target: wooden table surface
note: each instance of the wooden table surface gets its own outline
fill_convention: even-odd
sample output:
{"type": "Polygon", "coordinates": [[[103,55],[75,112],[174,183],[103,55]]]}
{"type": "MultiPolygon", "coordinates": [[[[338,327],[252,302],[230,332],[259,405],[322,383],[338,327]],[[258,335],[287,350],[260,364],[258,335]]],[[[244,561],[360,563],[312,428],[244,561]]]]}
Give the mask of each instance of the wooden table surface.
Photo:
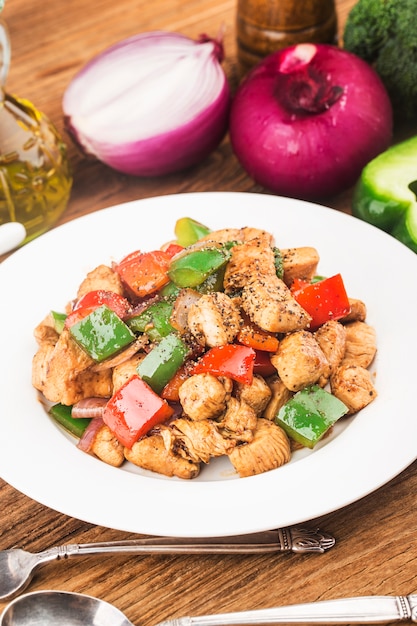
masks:
{"type": "MultiPolygon", "coordinates": [[[[388,484],[359,501],[311,523],[336,537],[336,546],[322,555],[299,556],[295,554],[244,556],[210,556],[86,557],[49,565],[39,572],[32,584],[31,590],[51,588],[89,593],[114,603],[137,625],[150,626],[170,617],[258,608],[300,601],[312,601],[356,594],[408,594],[417,591],[417,565],[416,518],[417,466],[416,462],[388,484]]],[[[12,63],[7,86],[9,91],[29,99],[52,120],[63,134],[61,101],[64,90],[77,70],[94,55],[113,43],[140,31],[162,29],[179,31],[194,38],[202,32],[216,35],[221,24],[225,25],[226,70],[232,82],[236,85],[235,0],[136,0],[68,0],[64,2],[41,2],[33,0],[7,0],[2,16],[8,24],[12,43],[12,63]]],[[[112,171],[99,163],[85,160],[68,140],[69,152],[74,174],[74,186],[68,207],[60,222],[125,201],[165,194],[196,191],[226,191],[265,192],[240,169],[227,139],[204,163],[186,172],[156,180],[129,178],[112,171]]],[[[33,551],[60,544],[115,540],[133,535],[95,526],[66,516],[36,503],[0,480],[0,550],[17,546],[33,551]]],[[[350,191],[325,202],[336,209],[349,212],[350,191]]],[[[354,0],[338,0],[337,4],[340,31],[354,0]]],[[[18,442],[12,442],[16,447],[16,462],[20,463],[18,442]]]]}

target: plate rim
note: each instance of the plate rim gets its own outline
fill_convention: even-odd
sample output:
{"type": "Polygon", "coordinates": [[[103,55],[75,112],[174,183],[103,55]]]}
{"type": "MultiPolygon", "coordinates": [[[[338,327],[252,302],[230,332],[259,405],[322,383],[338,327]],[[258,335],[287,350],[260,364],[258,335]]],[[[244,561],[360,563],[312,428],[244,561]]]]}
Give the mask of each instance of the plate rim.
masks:
{"type": "MultiPolygon", "coordinates": [[[[126,504],[127,521],[119,514],[108,514],[102,501],[87,509],[84,501],[76,502],[72,493],[70,507],[65,501],[70,485],[65,480],[52,498],[41,486],[32,489],[22,473],[5,466],[4,459],[11,459],[5,452],[5,445],[0,439],[0,476],[21,492],[43,504],[62,513],[96,524],[133,532],[162,535],[193,536],[244,534],[273,527],[304,522],[337,510],[367,495],[388,482],[414,461],[417,455],[408,450],[382,475],[370,471],[363,487],[359,489],[349,483],[344,494],[335,494],[332,502],[317,493],[316,503],[309,501],[309,514],[303,514],[303,507],[293,499],[293,511],[280,516],[276,509],[265,511],[262,520],[253,513],[253,507],[272,507],[268,502],[268,492],[278,485],[287,498],[291,496],[291,488],[285,485],[286,480],[291,483],[294,464],[261,475],[243,479],[200,482],[195,480],[183,482],[151,478],[153,489],[141,487],[148,499],[162,497],[164,510],[177,508],[178,498],[184,503],[191,492],[194,503],[198,503],[203,515],[211,517],[208,524],[206,519],[197,529],[187,521],[185,512],[173,523],[155,519],[163,511],[154,503],[155,515],[137,508],[133,503],[126,504]],[[220,487],[224,515],[232,516],[232,520],[216,519],[206,505],[213,502],[220,487]],[[248,488],[253,496],[246,506],[248,488]],[[206,502],[200,493],[203,484],[206,502]],[[233,510],[240,516],[233,521],[233,510]],[[167,484],[176,485],[168,490],[167,484]],[[276,480],[277,471],[282,478],[276,480]]],[[[165,205],[169,214],[169,205],[184,201],[187,206],[201,202],[226,200],[232,203],[241,202],[245,205],[249,202],[257,202],[264,206],[260,212],[266,211],[266,206],[279,205],[304,213],[308,210],[324,216],[330,222],[350,226],[355,230],[368,233],[372,239],[411,264],[417,262],[414,253],[388,235],[348,214],[324,206],[293,199],[248,192],[187,192],[135,200],[111,206],[74,219],[51,230],[14,253],[0,265],[0,281],[9,270],[40,250],[79,230],[83,230],[103,219],[111,222],[119,211],[126,214],[151,205],[165,205]]],[[[340,456],[340,447],[351,440],[360,422],[367,433],[367,410],[360,420],[353,421],[341,436],[303,460],[304,467],[323,480],[319,460],[326,464],[336,453],[340,456]]],[[[58,448],[64,448],[70,462],[79,458],[73,441],[63,444],[61,432],[51,430],[46,419],[40,432],[55,443],[60,437],[61,443],[58,448]]],[[[118,481],[114,479],[114,472],[121,472],[101,463],[100,475],[115,491],[118,481]]],[[[83,465],[88,473],[97,474],[94,468],[99,461],[84,454],[83,465]]],[[[343,460],[332,479],[343,481],[343,475],[349,468],[348,458],[343,460]]],[[[136,486],[136,473],[125,477],[126,491],[136,486]]],[[[89,475],[85,487],[87,493],[94,493],[94,480],[89,475]]],[[[355,447],[358,454],[366,454],[366,441],[355,447]]],[[[59,455],[48,452],[49,463],[59,463],[59,455]]],[[[38,470],[39,478],[45,479],[47,472],[38,470]]],[[[174,219],[170,229],[173,235],[174,219]]],[[[27,445],[24,450],[29,454],[30,450],[27,445]]],[[[119,507],[121,498],[116,498],[119,507]]],[[[13,382],[6,376],[8,384],[13,382]]],[[[0,320],[5,320],[0,312],[0,320]]],[[[222,512],[218,508],[217,517],[222,512]]],[[[113,491],[113,499],[117,494],[113,491]]]]}

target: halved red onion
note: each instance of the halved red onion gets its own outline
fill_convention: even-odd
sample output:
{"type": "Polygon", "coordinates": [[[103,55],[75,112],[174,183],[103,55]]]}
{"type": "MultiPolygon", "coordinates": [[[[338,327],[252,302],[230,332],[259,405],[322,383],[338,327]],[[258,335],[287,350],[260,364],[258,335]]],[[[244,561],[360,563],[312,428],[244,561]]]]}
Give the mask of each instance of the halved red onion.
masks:
{"type": "Polygon", "coordinates": [[[226,76],[221,66],[223,48],[221,40],[213,40],[203,35],[198,42],[177,33],[154,31],[133,36],[114,45],[93,59],[75,76],[64,93],[63,108],[67,129],[78,145],[87,153],[93,155],[111,167],[127,174],[142,176],[157,176],[178,171],[198,163],[215,149],[226,133],[230,100],[230,90],[226,76]]]}

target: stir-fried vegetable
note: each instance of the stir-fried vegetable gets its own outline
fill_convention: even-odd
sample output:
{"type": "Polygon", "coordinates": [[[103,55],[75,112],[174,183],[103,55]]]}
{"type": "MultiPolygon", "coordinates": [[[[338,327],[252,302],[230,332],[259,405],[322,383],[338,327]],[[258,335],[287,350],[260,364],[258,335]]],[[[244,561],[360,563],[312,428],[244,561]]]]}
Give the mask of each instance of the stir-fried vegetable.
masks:
{"type": "Polygon", "coordinates": [[[246,384],[251,384],[253,377],[253,372],[255,357],[255,350],[246,346],[240,346],[236,344],[227,344],[220,346],[214,347],[207,351],[201,359],[196,364],[192,371],[193,374],[206,373],[210,373],[219,376],[225,376],[239,382],[246,384]]]}
{"type": "Polygon", "coordinates": [[[287,433],[291,437],[300,444],[309,448],[313,448],[317,443],[333,425],[339,418],[346,414],[348,409],[343,403],[328,392],[317,386],[312,386],[296,393],[279,411],[275,419],[276,423],[282,427],[287,433]]]}
{"type": "Polygon", "coordinates": [[[96,361],[102,361],[112,356],[134,341],[135,336],[126,324],[106,305],[102,305],[94,310],[85,317],[71,326],[70,331],[71,335],[78,344],[96,361]]]}
{"type": "Polygon", "coordinates": [[[103,420],[122,444],[129,448],[142,436],[148,432],[154,425],[164,421],[172,415],[173,409],[150,388],[140,377],[135,375],[131,378],[114,394],[105,407],[103,414],[103,420]]]}

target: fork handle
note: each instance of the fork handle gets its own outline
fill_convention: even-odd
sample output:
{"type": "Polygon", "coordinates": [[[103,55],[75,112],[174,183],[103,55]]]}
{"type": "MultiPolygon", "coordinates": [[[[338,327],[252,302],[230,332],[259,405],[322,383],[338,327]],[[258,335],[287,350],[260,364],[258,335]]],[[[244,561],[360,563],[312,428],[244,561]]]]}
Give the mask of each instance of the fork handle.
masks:
{"type": "Polygon", "coordinates": [[[268,609],[194,617],[186,617],[162,622],[157,626],[216,626],[220,625],[225,626],[286,623],[291,624],[377,624],[400,621],[408,621],[417,622],[417,595],[410,595],[406,596],[367,596],[316,602],[268,609]]]}

